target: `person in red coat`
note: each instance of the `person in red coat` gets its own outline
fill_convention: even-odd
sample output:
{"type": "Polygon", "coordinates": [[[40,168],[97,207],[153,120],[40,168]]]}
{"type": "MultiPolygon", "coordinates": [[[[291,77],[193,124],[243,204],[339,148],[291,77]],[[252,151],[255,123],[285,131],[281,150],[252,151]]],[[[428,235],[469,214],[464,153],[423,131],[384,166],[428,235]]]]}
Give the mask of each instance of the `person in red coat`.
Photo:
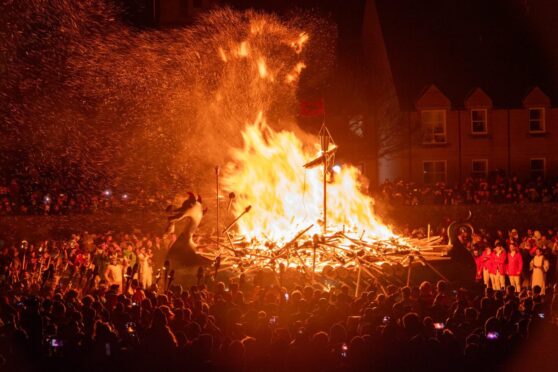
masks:
{"type": "Polygon", "coordinates": [[[492,286],[494,290],[500,290],[505,288],[506,259],[507,255],[502,245],[498,244],[495,248],[492,257],[492,262],[489,269],[492,286]]]}
{"type": "Polygon", "coordinates": [[[523,261],[522,256],[515,244],[510,244],[510,252],[507,257],[507,261],[506,272],[508,276],[510,284],[515,288],[516,293],[520,292],[521,288],[521,282],[520,278],[523,266],[523,261]]]}
{"type": "Polygon", "coordinates": [[[481,256],[481,262],[483,277],[483,281],[486,287],[490,287],[490,272],[492,264],[493,258],[492,259],[493,252],[492,254],[492,250],[488,245],[486,246],[485,246],[484,250],[481,256]]]}
{"type": "Polygon", "coordinates": [[[475,249],[473,249],[473,256],[475,261],[476,267],[476,275],[475,280],[480,282],[483,278],[483,258],[479,250],[475,249]]]}

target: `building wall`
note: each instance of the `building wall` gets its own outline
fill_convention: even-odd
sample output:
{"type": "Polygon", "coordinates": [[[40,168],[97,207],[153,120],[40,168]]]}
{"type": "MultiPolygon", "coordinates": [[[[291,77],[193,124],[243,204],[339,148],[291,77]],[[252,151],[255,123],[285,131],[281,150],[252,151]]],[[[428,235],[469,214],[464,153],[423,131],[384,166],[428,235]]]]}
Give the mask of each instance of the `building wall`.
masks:
{"type": "Polygon", "coordinates": [[[408,113],[412,124],[412,141],[410,159],[411,179],[418,183],[422,183],[424,178],[424,162],[429,161],[445,161],[446,165],[447,175],[446,180],[449,182],[459,177],[459,160],[458,156],[459,142],[459,133],[458,112],[445,109],[446,115],[446,144],[423,144],[421,125],[421,111],[416,111],[408,113]]]}
{"type": "Polygon", "coordinates": [[[546,173],[548,177],[558,177],[558,109],[554,108],[545,108],[546,133],[540,134],[530,134],[528,124],[528,109],[516,109],[510,110],[510,121],[511,165],[512,173],[516,174],[520,177],[528,177],[530,172],[530,158],[546,158],[546,173]]]}
{"type": "Polygon", "coordinates": [[[472,134],[471,109],[459,110],[461,125],[461,179],[468,177],[472,172],[472,161],[486,159],[488,162],[488,171],[501,170],[508,172],[508,148],[507,133],[508,129],[507,118],[507,110],[501,110],[487,109],[487,135],[472,134]]]}
{"type": "MultiPolygon", "coordinates": [[[[493,107],[492,100],[482,89],[477,88],[462,100],[450,102],[446,95],[434,86],[427,87],[422,94],[417,94],[414,110],[409,108],[408,95],[414,88],[400,74],[407,70],[398,70],[397,66],[405,56],[417,53],[411,48],[409,54],[399,52],[407,47],[403,44],[397,44],[397,48],[387,48],[384,33],[393,40],[399,40],[394,22],[405,22],[404,18],[398,18],[377,8],[377,0],[367,0],[363,19],[362,40],[370,73],[370,80],[374,93],[370,101],[377,144],[374,150],[377,155],[378,183],[399,177],[420,183],[424,181],[423,162],[429,160],[443,160],[447,162],[447,182],[460,182],[472,174],[472,160],[487,159],[489,172],[497,170],[510,175],[516,175],[524,179],[531,176],[531,158],[546,158],[546,177],[558,177],[558,108],[553,108],[549,98],[537,86],[527,93],[521,104],[518,96],[512,97],[504,91],[491,86],[500,107],[493,107]],[[440,144],[423,144],[421,138],[421,127],[420,112],[427,109],[446,109],[447,142],[440,144]],[[544,107],[546,111],[546,131],[542,134],[529,133],[529,107],[544,107]],[[477,135],[471,133],[471,109],[487,109],[487,134],[477,135]],[[387,138],[398,138],[387,142],[399,144],[395,147],[385,144],[387,138]],[[388,18],[382,28],[383,16],[388,18]]],[[[545,11],[548,7],[545,1],[538,1],[532,19],[534,26],[541,21],[541,27],[533,27],[541,35],[544,44],[548,44],[551,33],[544,38],[544,30],[548,31],[549,19],[545,11]]],[[[460,77],[449,74],[435,74],[429,69],[421,69],[419,64],[414,72],[420,81],[424,80],[422,74],[429,74],[431,80],[442,80],[450,87],[453,79],[460,77]]],[[[523,87],[527,81],[537,82],[535,78],[526,78],[518,69],[516,81],[503,82],[510,87],[523,87]]],[[[471,80],[484,81],[487,76],[473,74],[471,80]]],[[[551,89],[554,81],[539,80],[551,89]]],[[[453,98],[463,87],[458,85],[452,93],[453,98]]],[[[440,56],[444,56],[447,51],[441,51],[440,56]]],[[[413,64],[414,60],[409,60],[408,64],[413,64]]],[[[549,91],[554,97],[556,92],[549,91]]],[[[455,79],[457,85],[461,79],[455,79]]],[[[500,62],[496,60],[487,63],[500,62]]]]}
{"type": "Polygon", "coordinates": [[[531,176],[531,158],[542,158],[546,159],[546,178],[558,178],[558,108],[545,108],[545,133],[535,134],[529,132],[529,111],[527,107],[510,109],[487,109],[487,133],[483,135],[473,134],[471,128],[471,109],[456,109],[438,108],[446,110],[446,144],[422,144],[421,110],[435,108],[431,106],[406,113],[411,123],[409,130],[412,139],[410,154],[406,160],[404,156],[394,159],[405,164],[392,164],[395,168],[408,167],[408,177],[402,176],[417,183],[424,183],[423,162],[440,160],[446,162],[447,182],[457,183],[472,175],[472,160],[487,160],[489,173],[496,171],[526,179],[531,176]]]}

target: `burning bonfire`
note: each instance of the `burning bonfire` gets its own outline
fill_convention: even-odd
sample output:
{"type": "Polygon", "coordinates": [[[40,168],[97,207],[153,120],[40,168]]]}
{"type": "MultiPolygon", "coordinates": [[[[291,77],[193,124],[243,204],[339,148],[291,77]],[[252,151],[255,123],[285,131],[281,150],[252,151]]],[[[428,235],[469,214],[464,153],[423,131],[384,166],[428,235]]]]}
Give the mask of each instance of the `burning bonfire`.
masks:
{"type": "MultiPolygon", "coordinates": [[[[303,228],[310,235],[323,233],[324,168],[320,160],[315,167],[303,167],[324,156],[317,140],[313,147],[305,149],[302,143],[293,132],[276,132],[271,129],[260,114],[254,124],[248,126],[243,132],[244,147],[233,151],[234,161],[229,164],[224,180],[225,187],[232,190],[240,190],[233,210],[240,215],[246,205],[252,205],[253,211],[238,221],[238,231],[248,239],[273,241],[278,244],[283,244],[297,236],[303,228]]],[[[397,238],[386,226],[377,221],[372,209],[373,200],[362,192],[364,185],[359,180],[361,176],[356,168],[351,166],[336,167],[334,172],[332,161],[327,161],[326,173],[327,183],[327,221],[326,232],[337,230],[359,233],[363,238],[377,240],[397,238]]],[[[331,152],[330,147],[324,151],[331,152]]]]}
{"type": "MultiPolygon", "coordinates": [[[[236,198],[231,198],[232,214],[223,217],[229,225],[211,240],[212,259],[219,257],[219,264],[240,274],[265,269],[278,273],[293,271],[313,280],[320,276],[327,276],[338,269],[358,271],[358,278],[363,271],[371,277],[380,276],[382,262],[401,262],[403,257],[418,253],[418,248],[431,246],[435,240],[411,240],[398,236],[378,220],[373,211],[373,200],[366,192],[366,182],[357,168],[349,165],[335,166],[333,160],[336,147],[324,124],[319,136],[298,135],[293,131],[273,129],[266,121],[266,112],[271,107],[263,107],[252,115],[256,118],[242,130],[242,145],[231,150],[231,159],[218,182],[218,188],[233,192],[236,198]]],[[[217,48],[216,53],[228,74],[222,75],[225,80],[215,94],[220,103],[227,94],[226,105],[234,105],[234,97],[228,90],[228,76],[235,84],[242,80],[247,86],[247,92],[257,97],[269,95],[268,85],[285,85],[293,89],[306,65],[303,60],[294,61],[290,68],[272,55],[266,58],[262,48],[267,31],[272,32],[277,27],[257,17],[250,25],[247,40],[217,48]]],[[[311,36],[303,32],[280,42],[296,56],[300,54],[311,36]]]]}
{"type": "Polygon", "coordinates": [[[373,211],[373,199],[364,193],[365,183],[358,169],[352,166],[333,167],[327,156],[335,151],[335,144],[330,144],[328,148],[320,149],[320,140],[306,147],[293,132],[285,131],[278,132],[268,127],[261,112],[254,123],[246,127],[242,133],[244,143],[242,148],[233,149],[233,161],[228,164],[223,179],[224,188],[237,191],[232,209],[237,218],[222,232],[224,236],[219,244],[223,262],[228,262],[232,268],[242,273],[267,268],[277,273],[292,269],[309,278],[332,276],[334,271],[354,269],[359,272],[363,271],[373,278],[383,275],[381,265],[387,262],[401,263],[402,257],[419,253],[419,247],[425,249],[437,242],[438,238],[423,240],[409,239],[398,236],[377,219],[373,211]],[[323,201],[325,191],[328,199],[323,201]]]}

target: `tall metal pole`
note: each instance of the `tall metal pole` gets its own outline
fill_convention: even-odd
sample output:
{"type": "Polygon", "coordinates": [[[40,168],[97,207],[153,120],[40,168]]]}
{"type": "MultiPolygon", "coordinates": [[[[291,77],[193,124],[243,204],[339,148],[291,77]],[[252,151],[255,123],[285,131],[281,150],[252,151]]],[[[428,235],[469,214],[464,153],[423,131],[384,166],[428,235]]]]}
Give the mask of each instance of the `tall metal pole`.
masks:
{"type": "Polygon", "coordinates": [[[220,227],[219,229],[220,224],[220,220],[219,191],[219,179],[220,167],[216,165],[215,169],[216,181],[216,221],[217,237],[217,241],[220,242],[220,227]]]}
{"type": "Polygon", "coordinates": [[[325,235],[327,231],[327,179],[328,163],[328,159],[329,137],[329,133],[326,128],[324,122],[320,131],[321,148],[323,159],[323,234],[325,235]]]}
{"type": "Polygon", "coordinates": [[[324,161],[323,170],[323,234],[325,235],[327,231],[327,156],[325,152],[327,149],[324,152],[324,158],[323,163],[324,161]]]}

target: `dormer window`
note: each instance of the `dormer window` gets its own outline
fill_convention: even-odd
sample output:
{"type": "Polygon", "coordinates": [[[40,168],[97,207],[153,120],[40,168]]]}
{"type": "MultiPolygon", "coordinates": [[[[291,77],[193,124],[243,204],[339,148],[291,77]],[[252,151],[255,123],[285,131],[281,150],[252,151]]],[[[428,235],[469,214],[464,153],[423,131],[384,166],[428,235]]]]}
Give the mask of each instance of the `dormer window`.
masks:
{"type": "Polygon", "coordinates": [[[423,144],[444,144],[447,142],[446,135],[446,110],[425,110],[421,112],[421,117],[423,144]]]}
{"type": "Polygon", "coordinates": [[[487,134],[487,109],[471,109],[471,133],[474,135],[483,135],[487,134]]]}
{"type": "Polygon", "coordinates": [[[544,108],[529,108],[529,133],[545,133],[545,113],[544,108]]]}

